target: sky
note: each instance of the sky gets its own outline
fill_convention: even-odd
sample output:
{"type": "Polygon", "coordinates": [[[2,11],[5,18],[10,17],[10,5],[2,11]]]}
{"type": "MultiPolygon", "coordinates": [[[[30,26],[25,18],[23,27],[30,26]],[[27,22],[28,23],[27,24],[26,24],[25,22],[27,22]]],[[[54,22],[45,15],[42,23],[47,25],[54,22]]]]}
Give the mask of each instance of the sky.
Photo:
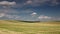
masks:
{"type": "Polygon", "coordinates": [[[0,0],[0,20],[19,20],[32,21],[55,21],[53,20],[57,21],[60,21],[60,0],[0,0]]]}

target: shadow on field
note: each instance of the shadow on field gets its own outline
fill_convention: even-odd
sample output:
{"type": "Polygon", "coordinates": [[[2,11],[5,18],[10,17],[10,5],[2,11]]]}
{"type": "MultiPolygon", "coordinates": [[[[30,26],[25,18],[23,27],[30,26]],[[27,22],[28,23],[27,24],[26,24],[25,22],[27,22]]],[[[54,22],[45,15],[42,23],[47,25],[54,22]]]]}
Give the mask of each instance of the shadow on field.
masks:
{"type": "MultiPolygon", "coordinates": [[[[30,21],[18,20],[5,20],[7,21],[15,23],[20,23],[18,22],[23,23],[21,22],[28,23],[41,23],[41,21],[30,21]]],[[[42,22],[45,23],[49,23],[52,24],[50,23],[54,24],[55,23],[56,24],[60,24],[60,21],[48,21],[46,22],[42,22]],[[58,23],[56,23],[56,22],[57,22],[58,23]]]]}
{"type": "Polygon", "coordinates": [[[29,23],[39,23],[41,21],[29,21],[17,20],[5,20],[7,21],[16,23],[20,22],[29,23]]]}
{"type": "Polygon", "coordinates": [[[39,23],[41,21],[28,21],[20,20],[16,20],[19,22],[31,23],[39,23]]]}
{"type": "Polygon", "coordinates": [[[21,22],[32,23],[39,23],[41,21],[19,21],[21,22]]]}

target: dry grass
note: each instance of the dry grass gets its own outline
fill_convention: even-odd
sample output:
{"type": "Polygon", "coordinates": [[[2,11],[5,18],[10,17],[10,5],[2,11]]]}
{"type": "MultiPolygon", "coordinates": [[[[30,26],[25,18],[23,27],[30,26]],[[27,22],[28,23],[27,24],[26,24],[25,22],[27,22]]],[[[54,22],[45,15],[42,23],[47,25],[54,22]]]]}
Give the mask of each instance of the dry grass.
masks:
{"type": "Polygon", "coordinates": [[[0,34],[23,34],[25,33],[21,32],[10,31],[6,29],[0,29],[0,34]]]}
{"type": "Polygon", "coordinates": [[[16,21],[12,21],[0,20],[0,34],[60,34],[60,21],[58,25],[57,23],[59,22],[46,22],[34,23],[28,23],[16,21]]]}

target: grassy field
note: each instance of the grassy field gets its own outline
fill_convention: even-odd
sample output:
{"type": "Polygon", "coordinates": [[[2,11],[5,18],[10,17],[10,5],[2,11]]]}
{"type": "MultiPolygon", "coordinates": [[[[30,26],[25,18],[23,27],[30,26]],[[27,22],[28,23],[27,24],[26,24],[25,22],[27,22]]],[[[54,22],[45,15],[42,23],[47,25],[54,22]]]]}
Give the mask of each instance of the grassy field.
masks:
{"type": "Polygon", "coordinates": [[[0,20],[0,34],[60,34],[60,22],[46,22],[34,23],[29,23],[23,22],[12,20],[0,20]]]}

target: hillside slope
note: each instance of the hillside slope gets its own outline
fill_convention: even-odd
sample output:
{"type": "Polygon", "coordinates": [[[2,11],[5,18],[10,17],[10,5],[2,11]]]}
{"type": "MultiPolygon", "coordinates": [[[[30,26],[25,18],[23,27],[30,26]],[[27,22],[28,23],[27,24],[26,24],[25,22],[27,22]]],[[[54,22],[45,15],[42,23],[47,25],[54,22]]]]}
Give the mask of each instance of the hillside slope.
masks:
{"type": "Polygon", "coordinates": [[[30,23],[22,22],[14,20],[0,20],[0,34],[60,34],[60,22],[46,22],[34,23],[30,23]]]}

